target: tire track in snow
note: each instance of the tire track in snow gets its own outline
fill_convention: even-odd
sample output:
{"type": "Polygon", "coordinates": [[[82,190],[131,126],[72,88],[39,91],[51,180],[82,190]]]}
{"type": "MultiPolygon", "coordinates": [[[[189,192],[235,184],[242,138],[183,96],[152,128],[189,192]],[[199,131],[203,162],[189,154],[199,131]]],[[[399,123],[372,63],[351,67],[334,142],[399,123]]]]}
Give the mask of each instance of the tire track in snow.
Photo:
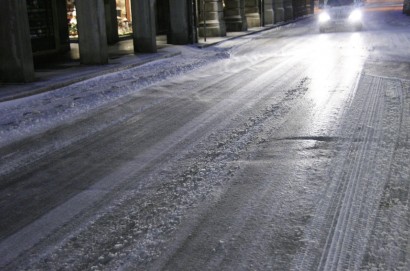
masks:
{"type": "Polygon", "coordinates": [[[399,81],[369,76],[363,76],[360,81],[350,110],[346,112],[346,121],[341,130],[340,154],[336,157],[332,168],[329,169],[329,184],[322,201],[319,205],[310,228],[306,230],[305,234],[308,244],[295,258],[295,269],[302,270],[334,270],[359,269],[377,213],[379,204],[388,175],[398,137],[400,126],[401,112],[396,109],[401,107],[399,96],[401,89],[399,81]]]}
{"type": "Polygon", "coordinates": [[[396,150],[393,159],[388,182],[385,186],[379,207],[378,213],[369,243],[369,247],[364,257],[361,270],[410,270],[409,253],[410,251],[408,237],[410,234],[409,230],[410,220],[409,206],[410,198],[410,169],[408,166],[410,163],[410,150],[409,131],[405,128],[410,126],[410,109],[409,105],[410,99],[409,93],[410,87],[409,81],[403,83],[402,111],[401,128],[398,135],[400,139],[395,146],[396,150]]]}
{"type": "MultiPolygon", "coordinates": [[[[354,148],[351,155],[353,159],[347,163],[348,169],[347,176],[342,178],[346,178],[348,183],[343,197],[341,197],[338,206],[341,206],[339,217],[334,217],[332,223],[332,228],[335,227],[333,234],[328,236],[333,238],[326,240],[330,245],[327,255],[323,253],[320,267],[324,261],[324,270],[328,270],[332,269],[339,264],[340,257],[349,250],[348,246],[352,243],[353,236],[349,234],[354,226],[358,222],[360,211],[364,207],[362,205],[365,192],[366,184],[361,182],[361,172],[365,172],[374,162],[374,155],[370,161],[366,161],[371,150],[371,145],[373,145],[373,138],[379,139],[379,134],[374,135],[374,130],[368,129],[361,129],[358,138],[364,138],[362,145],[354,148]]],[[[361,119],[367,120],[366,126],[369,127],[380,118],[376,113],[381,112],[374,109],[379,107],[380,105],[375,94],[373,95],[364,108],[370,111],[370,116],[365,116],[368,114],[362,114],[361,119]]],[[[380,80],[377,84],[376,89],[380,91],[380,80]]]]}

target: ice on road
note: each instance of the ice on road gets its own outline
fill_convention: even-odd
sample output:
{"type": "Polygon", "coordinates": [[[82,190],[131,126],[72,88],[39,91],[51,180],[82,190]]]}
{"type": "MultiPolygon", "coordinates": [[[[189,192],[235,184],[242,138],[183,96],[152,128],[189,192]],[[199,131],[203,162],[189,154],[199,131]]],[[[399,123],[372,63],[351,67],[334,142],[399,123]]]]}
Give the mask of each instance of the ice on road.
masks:
{"type": "Polygon", "coordinates": [[[313,16],[282,27],[228,41],[209,48],[181,47],[182,55],[92,79],[50,92],[0,104],[0,270],[409,270],[409,233],[410,151],[409,142],[410,120],[410,18],[402,14],[398,3],[367,3],[364,14],[364,30],[360,32],[338,31],[320,34],[313,16]]]}

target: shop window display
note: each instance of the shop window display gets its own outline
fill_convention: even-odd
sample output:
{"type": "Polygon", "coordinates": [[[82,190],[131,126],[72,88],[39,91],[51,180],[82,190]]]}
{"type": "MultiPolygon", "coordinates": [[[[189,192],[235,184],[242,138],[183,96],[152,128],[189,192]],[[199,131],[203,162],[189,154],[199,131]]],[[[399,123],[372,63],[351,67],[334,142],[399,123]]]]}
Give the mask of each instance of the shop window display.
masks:
{"type": "MultiPolygon", "coordinates": [[[[118,25],[118,35],[128,35],[132,33],[132,29],[130,0],[116,0],[116,6],[118,25]]],[[[69,29],[69,33],[70,39],[78,39],[77,20],[76,15],[75,0],[67,0],[67,17],[69,29]]]]}
{"type": "Polygon", "coordinates": [[[77,23],[76,13],[75,2],[74,0],[67,0],[67,17],[69,29],[69,35],[70,39],[76,39],[78,38],[77,23]]]}
{"type": "Polygon", "coordinates": [[[121,35],[127,35],[132,33],[132,20],[131,13],[130,0],[116,0],[116,5],[118,25],[118,34],[121,35]]]}

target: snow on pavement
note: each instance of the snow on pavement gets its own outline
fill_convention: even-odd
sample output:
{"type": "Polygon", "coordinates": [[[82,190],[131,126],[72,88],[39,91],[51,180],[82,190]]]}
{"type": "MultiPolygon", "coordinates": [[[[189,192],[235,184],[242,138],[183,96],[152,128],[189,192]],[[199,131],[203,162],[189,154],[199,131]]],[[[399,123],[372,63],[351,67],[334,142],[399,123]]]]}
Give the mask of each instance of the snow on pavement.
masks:
{"type": "Polygon", "coordinates": [[[110,102],[125,96],[134,94],[143,89],[153,84],[197,69],[207,64],[229,57],[229,51],[225,49],[220,49],[213,47],[202,49],[189,46],[180,46],[181,54],[172,58],[160,60],[126,70],[100,76],[70,85],[66,87],[20,99],[0,103],[0,147],[25,137],[35,134],[39,134],[53,127],[76,118],[110,102]]]}

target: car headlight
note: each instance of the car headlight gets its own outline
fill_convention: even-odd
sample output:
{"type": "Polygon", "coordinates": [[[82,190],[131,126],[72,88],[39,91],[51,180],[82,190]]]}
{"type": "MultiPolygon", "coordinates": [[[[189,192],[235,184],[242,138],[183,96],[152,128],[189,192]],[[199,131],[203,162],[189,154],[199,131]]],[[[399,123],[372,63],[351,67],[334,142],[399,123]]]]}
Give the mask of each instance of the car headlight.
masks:
{"type": "Polygon", "coordinates": [[[352,22],[356,22],[361,21],[362,17],[362,15],[361,11],[356,9],[357,10],[353,10],[349,16],[349,20],[352,22]]]}
{"type": "Polygon", "coordinates": [[[323,12],[319,14],[319,21],[320,23],[324,23],[330,20],[330,17],[328,13],[327,12],[323,12]]]}

